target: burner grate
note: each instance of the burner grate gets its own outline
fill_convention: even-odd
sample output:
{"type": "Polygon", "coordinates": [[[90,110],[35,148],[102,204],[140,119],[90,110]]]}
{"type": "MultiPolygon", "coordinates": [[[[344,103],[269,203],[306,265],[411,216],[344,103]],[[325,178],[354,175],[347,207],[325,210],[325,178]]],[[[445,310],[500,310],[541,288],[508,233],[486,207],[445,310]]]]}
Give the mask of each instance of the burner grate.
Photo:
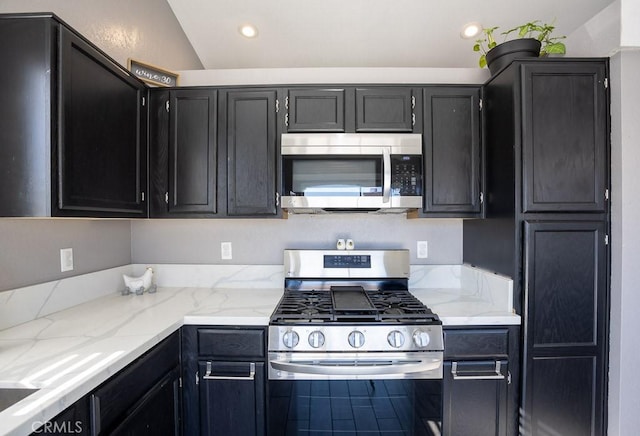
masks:
{"type": "Polygon", "coordinates": [[[378,322],[397,323],[420,322],[435,324],[440,324],[439,317],[406,289],[378,290],[368,290],[345,287],[334,290],[312,290],[286,289],[282,298],[271,318],[273,324],[285,323],[318,322],[378,322]]]}

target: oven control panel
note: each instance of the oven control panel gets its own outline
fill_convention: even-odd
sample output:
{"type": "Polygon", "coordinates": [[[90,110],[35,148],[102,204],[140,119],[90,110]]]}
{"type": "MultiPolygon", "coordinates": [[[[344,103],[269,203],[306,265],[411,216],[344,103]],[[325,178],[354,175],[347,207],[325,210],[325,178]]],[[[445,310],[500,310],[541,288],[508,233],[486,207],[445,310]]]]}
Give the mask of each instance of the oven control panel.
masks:
{"type": "Polygon", "coordinates": [[[346,255],[340,254],[338,255],[324,255],[324,268],[371,268],[371,255],[356,255],[350,254],[346,255]]]}
{"type": "Polygon", "coordinates": [[[298,325],[286,326],[269,326],[269,351],[283,351],[287,352],[300,351],[368,351],[443,351],[443,335],[441,325],[368,325],[338,326],[298,325]]]}

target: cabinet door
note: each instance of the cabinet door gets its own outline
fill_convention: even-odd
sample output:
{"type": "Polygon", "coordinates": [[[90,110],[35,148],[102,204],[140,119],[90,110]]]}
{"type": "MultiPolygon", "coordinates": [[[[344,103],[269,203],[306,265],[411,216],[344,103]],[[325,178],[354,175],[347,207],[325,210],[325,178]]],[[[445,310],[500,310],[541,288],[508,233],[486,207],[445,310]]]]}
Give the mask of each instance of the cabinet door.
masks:
{"type": "Polygon", "coordinates": [[[217,94],[215,90],[175,90],[170,92],[170,134],[168,168],[169,179],[168,202],[168,210],[170,214],[193,213],[215,214],[217,210],[216,205],[216,187],[217,171],[216,120],[217,94]]]}
{"type": "Polygon", "coordinates": [[[124,435],[133,436],[146,435],[150,436],[161,435],[180,435],[179,384],[179,372],[176,368],[148,392],[144,396],[139,403],[134,406],[126,417],[109,435],[114,436],[124,435]]]}
{"type": "Polygon", "coordinates": [[[569,211],[605,212],[605,193],[607,177],[607,152],[608,148],[606,66],[603,62],[527,64],[523,65],[522,135],[523,139],[523,212],[569,211]]]}
{"type": "Polygon", "coordinates": [[[200,386],[200,403],[201,435],[261,435],[265,435],[265,372],[264,363],[232,362],[215,362],[208,362],[211,367],[207,368],[207,362],[199,362],[200,386]]]}
{"type": "Polygon", "coordinates": [[[48,19],[2,18],[0,22],[0,55],[2,62],[0,81],[2,85],[0,111],[0,195],[0,217],[50,216],[52,191],[57,188],[51,185],[51,170],[52,123],[49,121],[54,108],[51,93],[55,88],[55,75],[52,76],[56,39],[53,23],[48,19]]]}
{"type": "Polygon", "coordinates": [[[228,216],[253,216],[276,215],[277,211],[276,185],[277,167],[276,107],[277,90],[260,90],[258,91],[228,91],[227,96],[227,123],[226,127],[227,153],[227,192],[228,216]]]}
{"type": "Polygon", "coordinates": [[[523,424],[527,434],[597,435],[604,434],[604,413],[606,405],[607,279],[605,232],[605,222],[578,222],[544,221],[546,222],[525,222],[525,300],[527,307],[524,320],[526,327],[524,372],[523,424]]]}
{"type": "MultiPolygon", "coordinates": [[[[92,434],[110,434],[117,428],[121,428],[124,421],[137,428],[152,416],[149,410],[158,407],[172,412],[169,417],[163,417],[164,422],[177,419],[173,411],[179,412],[179,407],[169,406],[169,402],[173,403],[176,396],[168,394],[173,391],[173,381],[179,379],[180,351],[180,338],[178,333],[174,333],[151,350],[118,373],[95,390],[90,397],[91,405],[92,434]],[[138,414],[139,419],[129,418],[132,413],[138,414]]],[[[174,426],[171,426],[169,431],[173,432],[174,426]]]]}
{"type": "Polygon", "coordinates": [[[80,215],[146,217],[146,207],[142,197],[146,184],[146,137],[145,114],[142,105],[146,94],[145,87],[67,28],[60,26],[59,97],[59,109],[57,155],[58,167],[54,169],[59,179],[57,188],[58,198],[56,215],[80,215]]]}
{"type": "Polygon", "coordinates": [[[424,166],[425,194],[424,213],[438,212],[467,214],[480,212],[480,133],[479,110],[479,89],[463,87],[456,88],[440,87],[424,88],[424,166]]]}
{"type": "Polygon", "coordinates": [[[462,435],[485,436],[507,436],[507,392],[509,380],[508,371],[508,362],[503,360],[497,361],[460,361],[456,362],[446,361],[444,365],[443,384],[443,435],[455,436],[462,435]]]}
{"type": "Polygon", "coordinates": [[[356,132],[412,132],[415,121],[414,113],[415,103],[415,97],[411,88],[397,87],[399,88],[356,88],[356,132]]]}
{"type": "Polygon", "coordinates": [[[345,132],[345,89],[290,89],[288,93],[286,101],[286,114],[285,125],[288,132],[345,132]]]}

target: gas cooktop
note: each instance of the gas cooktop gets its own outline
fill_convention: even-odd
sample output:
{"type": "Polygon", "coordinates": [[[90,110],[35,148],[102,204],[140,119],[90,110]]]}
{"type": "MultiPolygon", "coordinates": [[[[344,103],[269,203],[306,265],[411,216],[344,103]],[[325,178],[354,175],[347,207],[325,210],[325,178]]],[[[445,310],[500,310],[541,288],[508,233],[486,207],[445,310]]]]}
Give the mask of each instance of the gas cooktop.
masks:
{"type": "Polygon", "coordinates": [[[282,298],[271,317],[271,324],[281,325],[291,323],[338,323],[371,322],[402,323],[441,324],[439,317],[406,289],[384,289],[366,290],[360,286],[330,286],[329,290],[315,289],[308,290],[292,289],[286,289],[282,298]]]}

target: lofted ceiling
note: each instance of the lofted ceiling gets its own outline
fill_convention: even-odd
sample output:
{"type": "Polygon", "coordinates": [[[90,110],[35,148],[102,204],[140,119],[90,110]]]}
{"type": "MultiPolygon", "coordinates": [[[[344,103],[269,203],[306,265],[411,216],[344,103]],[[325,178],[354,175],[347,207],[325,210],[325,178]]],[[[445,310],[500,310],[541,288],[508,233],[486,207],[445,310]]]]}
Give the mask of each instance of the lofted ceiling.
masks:
{"type": "MultiPolygon", "coordinates": [[[[614,1],[612,0],[439,0],[167,0],[184,31],[206,69],[328,67],[476,67],[477,55],[472,50],[473,40],[461,39],[460,33],[464,24],[476,21],[487,27],[500,26],[502,31],[528,21],[537,20],[556,23],[556,35],[568,35],[614,1]],[[240,35],[238,27],[249,22],[258,28],[258,38],[247,39],[240,35]]],[[[572,54],[570,45],[566,54],[572,54]]]]}

